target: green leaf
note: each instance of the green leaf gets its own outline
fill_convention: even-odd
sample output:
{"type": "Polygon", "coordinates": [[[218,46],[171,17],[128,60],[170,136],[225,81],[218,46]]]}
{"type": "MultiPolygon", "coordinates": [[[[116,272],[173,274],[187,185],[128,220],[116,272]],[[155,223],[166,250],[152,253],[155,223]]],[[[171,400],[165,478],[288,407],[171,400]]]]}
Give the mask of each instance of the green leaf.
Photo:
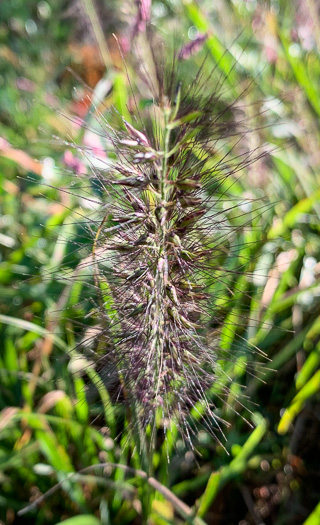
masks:
{"type": "Polygon", "coordinates": [[[80,422],[87,422],[89,415],[89,408],[86,395],[86,386],[82,378],[75,376],[74,379],[74,385],[77,398],[77,402],[75,405],[75,410],[78,418],[80,422]]]}
{"type": "Polygon", "coordinates": [[[310,353],[302,367],[297,376],[296,383],[296,387],[299,391],[306,383],[311,376],[315,369],[319,366],[320,362],[320,343],[318,343],[313,351],[310,353]]]}
{"type": "Polygon", "coordinates": [[[256,414],[256,419],[258,423],[257,427],[252,432],[247,440],[244,444],[236,457],[232,460],[230,464],[225,466],[218,471],[211,474],[204,493],[200,500],[200,504],[197,515],[204,516],[221,489],[230,479],[233,479],[239,475],[247,469],[250,457],[257,446],[263,437],[267,429],[267,423],[260,415],[256,414]]]}
{"type": "Polygon", "coordinates": [[[128,95],[126,83],[126,78],[123,72],[117,72],[113,79],[113,95],[114,99],[113,101],[115,108],[119,111],[120,115],[126,119],[127,121],[131,122],[132,120],[131,116],[127,108],[128,95]]]}
{"type": "Polygon", "coordinates": [[[167,125],[167,129],[173,129],[179,126],[184,124],[189,123],[197,119],[202,115],[202,111],[194,111],[178,119],[171,122],[167,125]]]}
{"type": "Polygon", "coordinates": [[[40,326],[25,320],[7,316],[0,314],[0,323],[1,323],[17,327],[39,335],[46,337],[50,337],[57,346],[62,349],[68,351],[68,345],[59,337],[51,333],[51,332],[40,326]]]}
{"type": "Polygon", "coordinates": [[[293,56],[290,52],[290,46],[291,42],[280,32],[279,36],[286,55],[287,60],[290,65],[298,83],[303,89],[305,93],[308,100],[313,108],[316,112],[319,117],[320,115],[320,106],[318,88],[313,83],[311,78],[305,65],[305,61],[298,57],[293,56]]]}
{"type": "Polygon", "coordinates": [[[102,380],[96,371],[91,368],[87,368],[86,372],[92,382],[96,387],[98,391],[103,405],[105,417],[106,422],[109,427],[111,432],[111,436],[115,437],[116,426],[116,422],[114,408],[112,403],[108,392],[102,380]]]}
{"type": "Polygon", "coordinates": [[[288,211],[282,220],[278,218],[278,222],[269,230],[268,235],[268,239],[276,238],[284,234],[287,230],[287,229],[295,227],[299,222],[301,220],[301,216],[307,213],[310,213],[315,204],[320,202],[320,189],[311,196],[301,200],[294,206],[288,211]]]}
{"type": "Polygon", "coordinates": [[[320,501],[313,511],[309,516],[304,522],[303,525],[319,525],[320,521],[320,501]]]}
{"type": "Polygon", "coordinates": [[[56,438],[53,433],[48,433],[47,431],[37,430],[36,433],[40,448],[48,460],[48,461],[56,470],[66,472],[72,472],[73,470],[68,453],[61,444],[59,444],[56,438]]]}
{"type": "Polygon", "coordinates": [[[298,393],[294,398],[291,404],[285,411],[280,421],[278,426],[278,430],[279,434],[285,434],[288,430],[291,424],[295,418],[301,411],[307,401],[320,390],[320,369],[314,375],[308,382],[298,393]]]}
{"type": "Polygon", "coordinates": [[[210,31],[210,27],[208,23],[208,19],[197,4],[196,2],[188,0],[184,0],[183,3],[186,14],[190,20],[201,33],[209,33],[208,37],[205,44],[208,50],[210,55],[219,68],[225,75],[227,80],[231,86],[233,91],[236,92],[234,87],[236,84],[235,77],[235,73],[233,68],[235,61],[231,54],[216,36],[210,31]]]}

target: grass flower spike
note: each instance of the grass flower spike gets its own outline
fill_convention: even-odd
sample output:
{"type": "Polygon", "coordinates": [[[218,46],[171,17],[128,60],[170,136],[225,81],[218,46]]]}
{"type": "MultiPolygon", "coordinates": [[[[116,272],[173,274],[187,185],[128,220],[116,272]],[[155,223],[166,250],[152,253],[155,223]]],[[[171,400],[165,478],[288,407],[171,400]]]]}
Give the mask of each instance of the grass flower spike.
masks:
{"type": "MultiPolygon", "coordinates": [[[[234,233],[223,211],[216,206],[223,196],[219,186],[224,185],[228,177],[252,162],[252,153],[247,153],[231,161],[228,155],[214,154],[219,150],[219,142],[231,136],[245,133],[245,129],[231,119],[232,107],[222,103],[215,93],[208,97],[202,96],[198,79],[185,90],[172,74],[169,86],[158,74],[161,86],[152,106],[142,118],[140,112],[132,124],[122,118],[118,130],[107,125],[107,138],[117,159],[106,171],[94,171],[106,200],[106,212],[95,236],[93,255],[96,281],[101,293],[102,336],[107,349],[107,371],[102,371],[102,377],[117,375],[120,385],[117,394],[126,400],[134,414],[133,420],[143,428],[154,424],[158,414],[165,431],[172,421],[176,421],[185,440],[191,443],[194,430],[188,418],[192,408],[198,412],[200,420],[205,412],[210,419],[201,421],[211,432],[220,425],[213,411],[215,405],[207,394],[208,389],[219,382],[221,372],[219,362],[218,329],[210,325],[214,298],[211,292],[212,284],[223,279],[219,260],[230,247],[230,236],[234,233]]],[[[221,386],[220,398],[227,398],[230,392],[226,386],[221,386]]]]}

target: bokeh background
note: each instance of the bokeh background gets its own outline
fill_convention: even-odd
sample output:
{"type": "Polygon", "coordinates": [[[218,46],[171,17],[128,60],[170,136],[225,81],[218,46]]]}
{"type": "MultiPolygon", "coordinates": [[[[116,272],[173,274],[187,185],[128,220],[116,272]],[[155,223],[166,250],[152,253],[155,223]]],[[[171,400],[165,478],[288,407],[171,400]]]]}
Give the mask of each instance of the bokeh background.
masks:
{"type": "MultiPolygon", "coordinates": [[[[79,471],[100,462],[111,462],[140,467],[120,408],[110,407],[108,393],[84,350],[77,346],[83,335],[83,324],[92,329],[92,320],[84,320],[87,305],[81,300],[82,284],[66,279],[66,268],[76,269],[82,254],[73,250],[74,243],[86,242],[78,224],[80,207],[89,215],[95,212],[85,199],[58,191],[72,172],[85,178],[88,167],[79,153],[63,141],[91,147],[98,157],[104,153],[102,141],[85,128],[95,127],[91,101],[127,113],[132,102],[123,60],[112,33],[116,34],[134,86],[140,83],[129,57],[143,54],[148,18],[165,41],[177,49],[182,46],[196,68],[207,54],[208,67],[215,67],[229,98],[240,96],[242,115],[253,126],[245,145],[253,150],[262,144],[268,153],[232,182],[232,196],[242,199],[243,213],[249,214],[254,199],[264,199],[253,210],[245,230],[238,232],[238,250],[225,259],[226,268],[243,267],[244,274],[230,280],[220,292],[224,306],[225,330],[221,332],[222,345],[234,353],[235,361],[226,365],[236,394],[239,382],[246,385],[252,415],[246,415],[254,430],[238,415],[221,405],[219,414],[231,423],[226,431],[228,455],[203,429],[198,433],[198,455],[187,448],[177,434],[168,465],[164,445],[160,444],[153,457],[156,478],[191,507],[197,503],[198,513],[208,524],[235,525],[316,525],[320,523],[320,408],[319,404],[320,376],[320,141],[320,8],[317,0],[227,0],[211,1],[175,0],[142,2],[91,0],[2,0],[0,7],[0,439],[0,521],[6,524],[45,524],[96,525],[141,523],[146,486],[142,479],[118,469],[79,471]],[[272,359],[272,371],[265,367],[263,382],[245,372],[245,365],[237,360],[237,344],[227,329],[232,319],[245,344],[256,345],[272,359]],[[17,516],[17,512],[60,482],[60,488],[27,513],[17,516]],[[228,298],[227,285],[239,292],[228,298]],[[253,322],[243,323],[242,309],[253,322]]],[[[184,523],[171,502],[154,490],[148,518],[150,524],[184,523]]],[[[238,215],[233,211],[225,213],[230,225],[237,225],[238,215]]],[[[149,101],[139,98],[141,107],[149,101]]]]}

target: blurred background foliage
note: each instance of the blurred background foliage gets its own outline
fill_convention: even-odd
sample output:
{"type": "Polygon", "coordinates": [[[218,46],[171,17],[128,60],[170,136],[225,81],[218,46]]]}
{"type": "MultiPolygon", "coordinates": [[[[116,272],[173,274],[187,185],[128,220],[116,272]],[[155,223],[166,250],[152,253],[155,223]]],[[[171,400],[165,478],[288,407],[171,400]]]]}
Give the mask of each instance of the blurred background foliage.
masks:
{"type": "MultiPolygon", "coordinates": [[[[81,213],[96,213],[85,199],[59,191],[74,171],[81,177],[88,169],[75,150],[60,146],[54,136],[91,147],[98,155],[103,144],[78,124],[80,120],[95,126],[88,96],[94,88],[93,98],[128,115],[132,100],[122,61],[113,33],[117,35],[128,65],[139,3],[107,0],[40,1],[4,0],[0,3],[0,384],[0,521],[7,524],[138,524],[148,519],[150,524],[185,523],[178,500],[148,486],[142,478],[117,467],[89,468],[102,461],[139,468],[138,456],[128,434],[121,408],[108,405],[108,392],[88,359],[89,351],[77,346],[83,335],[83,319],[88,310],[81,283],[68,280],[67,269],[76,270],[84,255],[73,243],[88,243],[81,228],[81,213]],[[16,513],[58,483],[58,489],[24,515],[16,513]]],[[[203,430],[198,433],[197,454],[187,449],[178,435],[169,450],[170,464],[161,442],[153,457],[155,477],[194,510],[187,522],[229,525],[266,524],[315,525],[320,523],[319,489],[320,457],[319,439],[320,339],[320,156],[319,152],[320,10],[316,0],[235,0],[231,1],[153,0],[151,22],[166,42],[177,48],[207,35],[190,60],[197,68],[207,52],[207,67],[215,67],[229,98],[240,96],[242,115],[254,129],[245,139],[245,148],[255,149],[261,144],[270,152],[234,179],[230,194],[241,199],[244,214],[253,211],[244,231],[239,229],[235,252],[224,260],[225,268],[243,267],[244,274],[229,280],[218,295],[225,307],[221,344],[233,351],[235,363],[224,363],[233,381],[232,390],[237,394],[238,382],[247,386],[254,430],[230,409],[218,405],[218,414],[228,420],[226,451],[203,430]],[[264,383],[251,376],[237,359],[237,333],[248,347],[258,346],[272,359],[271,370],[264,368],[264,383]],[[251,200],[263,198],[267,205],[262,209],[251,200]],[[243,321],[243,308],[250,319],[248,328],[243,321]],[[228,286],[241,292],[228,297],[228,286]],[[237,327],[230,336],[230,323],[237,327]]],[[[238,225],[238,213],[225,211],[229,224],[238,225]]],[[[137,46],[142,54],[145,34],[137,36],[137,46]]],[[[133,84],[140,81],[128,66],[133,84]]],[[[95,325],[89,317],[87,331],[95,325]]],[[[140,98],[141,107],[148,102],[140,98]]]]}

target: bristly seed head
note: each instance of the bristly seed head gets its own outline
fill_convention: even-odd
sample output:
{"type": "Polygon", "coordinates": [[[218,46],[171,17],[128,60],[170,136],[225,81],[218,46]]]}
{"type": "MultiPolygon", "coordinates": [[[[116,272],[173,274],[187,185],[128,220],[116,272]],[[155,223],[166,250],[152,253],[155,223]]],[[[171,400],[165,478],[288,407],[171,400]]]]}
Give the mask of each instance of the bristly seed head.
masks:
{"type": "MultiPolygon", "coordinates": [[[[218,358],[217,331],[209,330],[211,285],[221,278],[220,255],[229,250],[229,229],[225,216],[217,206],[220,185],[230,176],[248,164],[248,156],[240,157],[232,162],[217,152],[220,139],[245,134],[244,126],[237,127],[232,119],[232,105],[223,105],[219,95],[204,96],[196,82],[185,91],[176,79],[167,88],[164,82],[147,115],[142,120],[140,113],[133,124],[123,119],[119,129],[115,130],[108,126],[106,134],[117,158],[106,171],[94,170],[94,177],[107,197],[106,213],[95,235],[93,254],[96,281],[101,296],[100,323],[103,327],[101,338],[108,341],[106,350],[119,378],[119,391],[134,411],[132,418],[138,418],[141,426],[155,425],[156,415],[160,414],[164,431],[172,420],[178,424],[184,438],[191,444],[192,428],[187,419],[192,408],[202,415],[205,410],[217,429],[220,425],[213,411],[215,406],[207,392],[218,380],[218,358]]],[[[219,397],[228,396],[229,389],[222,385],[219,397]]],[[[209,423],[202,423],[212,432],[209,423]]]]}

